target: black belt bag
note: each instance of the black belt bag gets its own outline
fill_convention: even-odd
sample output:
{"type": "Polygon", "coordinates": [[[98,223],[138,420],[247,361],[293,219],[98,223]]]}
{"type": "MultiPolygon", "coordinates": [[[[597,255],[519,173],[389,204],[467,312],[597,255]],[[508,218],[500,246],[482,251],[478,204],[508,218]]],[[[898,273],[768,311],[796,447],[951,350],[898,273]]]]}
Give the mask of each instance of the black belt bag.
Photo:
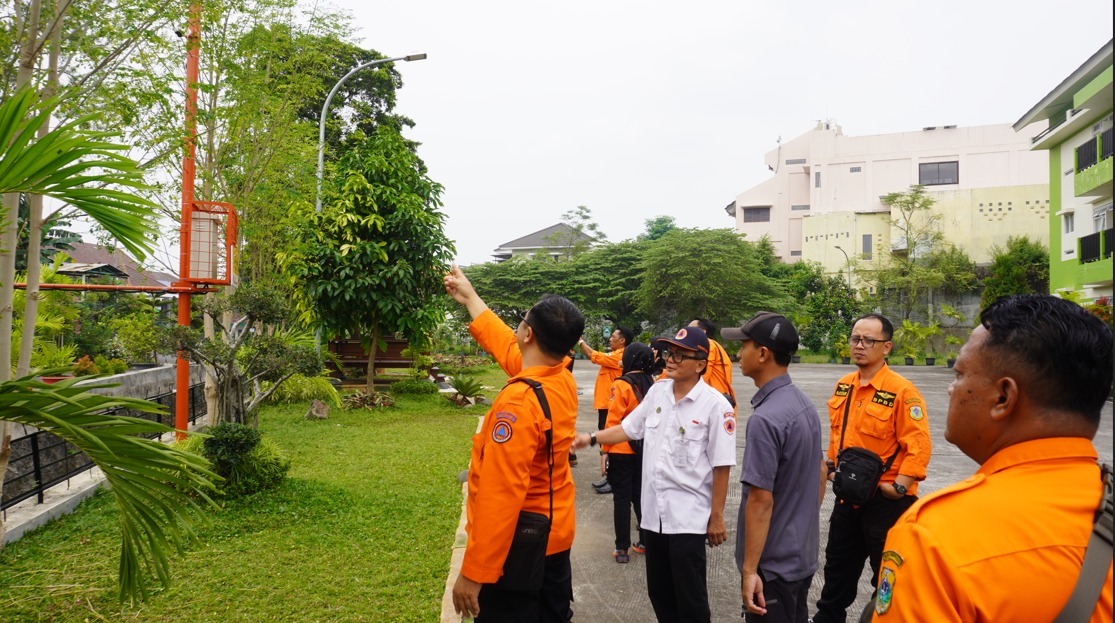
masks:
{"type": "Polygon", "coordinates": [[[544,514],[521,511],[516,526],[513,539],[503,566],[503,574],[494,586],[509,591],[528,591],[532,592],[540,590],[543,584],[546,552],[551,526],[551,519],[544,514]]]}
{"type": "Polygon", "coordinates": [[[850,405],[852,397],[848,396],[845,402],[845,408],[836,467],[833,483],[833,491],[837,498],[857,506],[865,504],[873,496],[883,474],[890,468],[901,449],[901,445],[885,464],[877,454],[867,449],[859,447],[843,448],[844,434],[847,427],[850,405]]]}
{"type": "Polygon", "coordinates": [[[839,499],[857,506],[865,504],[873,495],[883,474],[889,469],[896,456],[897,452],[884,464],[880,457],[872,451],[858,447],[848,447],[839,451],[837,458],[837,468],[834,475],[833,492],[839,499]]]}
{"type": "Polygon", "coordinates": [[[553,465],[552,420],[548,402],[540,383],[532,379],[522,378],[515,381],[529,384],[536,394],[545,417],[551,422],[551,428],[545,432],[550,482],[550,517],[540,513],[520,511],[510,548],[503,564],[503,575],[495,582],[494,586],[509,591],[537,592],[542,588],[545,572],[545,562],[549,536],[551,529],[553,510],[553,498],[552,477],[553,465]]]}

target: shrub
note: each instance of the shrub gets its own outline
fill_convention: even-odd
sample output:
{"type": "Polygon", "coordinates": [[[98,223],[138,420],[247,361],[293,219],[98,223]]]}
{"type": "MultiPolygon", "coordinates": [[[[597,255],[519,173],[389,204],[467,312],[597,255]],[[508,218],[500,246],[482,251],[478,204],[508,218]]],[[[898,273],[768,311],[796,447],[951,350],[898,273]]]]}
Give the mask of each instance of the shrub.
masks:
{"type": "MultiPolygon", "coordinates": [[[[279,386],[269,397],[267,401],[271,403],[284,404],[309,402],[316,399],[340,407],[341,403],[339,394],[331,383],[328,377],[322,376],[316,376],[310,377],[299,374],[295,374],[279,386]]],[[[264,389],[269,388],[270,383],[264,383],[264,389]]]]}
{"type": "Polygon", "coordinates": [[[226,479],[221,491],[226,496],[233,497],[247,495],[275,486],[284,478],[292,463],[270,439],[264,439],[257,430],[238,423],[223,423],[205,430],[207,435],[201,443],[202,455],[211,462],[214,472],[226,479]]]}
{"type": "Polygon", "coordinates": [[[96,355],[93,359],[94,363],[98,369],[106,372],[107,373],[111,373],[112,369],[112,365],[108,357],[104,355],[96,355]]]}
{"type": "Polygon", "coordinates": [[[410,395],[433,394],[438,393],[439,389],[436,383],[428,380],[403,380],[392,384],[390,390],[393,395],[410,395]]]}
{"type": "Polygon", "coordinates": [[[389,407],[394,406],[394,400],[391,395],[385,392],[374,392],[368,394],[358,391],[342,398],[342,405],[344,409],[349,410],[362,408],[367,409],[382,407],[389,407]]]}
{"type": "Polygon", "coordinates": [[[116,358],[109,359],[109,369],[112,374],[119,374],[128,371],[128,364],[124,360],[116,358]]]}
{"type": "Polygon", "coordinates": [[[86,376],[100,374],[101,370],[87,354],[78,359],[74,364],[74,374],[77,376],[86,376]]]}
{"type": "Polygon", "coordinates": [[[483,387],[480,381],[472,377],[459,377],[453,379],[450,384],[453,389],[464,398],[472,398],[482,395],[483,387]]]}

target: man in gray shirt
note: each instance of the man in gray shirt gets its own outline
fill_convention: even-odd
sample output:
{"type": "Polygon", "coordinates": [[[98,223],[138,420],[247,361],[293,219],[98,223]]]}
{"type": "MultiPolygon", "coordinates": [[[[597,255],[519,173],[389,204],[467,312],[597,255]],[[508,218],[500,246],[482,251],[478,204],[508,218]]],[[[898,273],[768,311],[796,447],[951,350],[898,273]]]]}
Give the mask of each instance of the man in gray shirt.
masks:
{"type": "Polygon", "coordinates": [[[742,575],[741,590],[747,622],[805,623],[808,619],[808,590],[818,566],[819,538],[819,509],[828,474],[821,449],[820,416],[810,400],[792,382],[787,368],[798,347],[798,333],[785,316],[761,311],[740,328],[724,328],[721,335],[726,339],[742,341],[738,357],[742,373],[754,381],[759,390],[751,401],[753,412],[747,419],[741,474],[743,489],[738,519],[736,561],[742,575]]]}

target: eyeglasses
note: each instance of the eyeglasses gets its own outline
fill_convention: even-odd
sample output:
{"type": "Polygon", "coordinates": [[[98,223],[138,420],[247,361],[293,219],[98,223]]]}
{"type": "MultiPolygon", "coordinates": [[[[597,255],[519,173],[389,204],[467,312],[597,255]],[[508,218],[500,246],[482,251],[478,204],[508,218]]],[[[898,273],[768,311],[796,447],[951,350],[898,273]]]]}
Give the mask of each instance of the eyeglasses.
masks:
{"type": "Polygon", "coordinates": [[[861,343],[865,348],[869,349],[873,347],[876,343],[888,341],[889,340],[883,340],[865,337],[858,337],[852,336],[848,341],[849,345],[853,347],[861,343]]]}
{"type": "Polygon", "coordinates": [[[664,355],[664,357],[667,361],[671,360],[681,362],[687,360],[701,360],[705,357],[684,354],[683,352],[674,350],[667,350],[664,355]]]}

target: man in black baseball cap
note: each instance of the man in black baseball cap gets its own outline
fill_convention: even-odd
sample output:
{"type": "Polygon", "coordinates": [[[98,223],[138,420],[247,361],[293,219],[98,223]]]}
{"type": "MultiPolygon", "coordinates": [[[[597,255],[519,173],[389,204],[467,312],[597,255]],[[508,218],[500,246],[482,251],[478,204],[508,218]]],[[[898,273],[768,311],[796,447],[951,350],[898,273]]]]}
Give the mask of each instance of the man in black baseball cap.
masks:
{"type": "Polygon", "coordinates": [[[792,382],[787,368],[798,347],[798,334],[791,322],[777,313],[759,312],[740,328],[725,328],[720,333],[727,339],[741,341],[738,357],[742,373],[753,380],[758,390],[751,402],[753,411],[746,424],[744,453],[739,477],[743,485],[737,527],[736,563],[741,572],[741,591],[746,622],[795,623],[808,618],[808,591],[818,567],[819,537],[819,502],[824,493],[827,473],[821,448],[820,416],[810,400],[792,382]]]}

